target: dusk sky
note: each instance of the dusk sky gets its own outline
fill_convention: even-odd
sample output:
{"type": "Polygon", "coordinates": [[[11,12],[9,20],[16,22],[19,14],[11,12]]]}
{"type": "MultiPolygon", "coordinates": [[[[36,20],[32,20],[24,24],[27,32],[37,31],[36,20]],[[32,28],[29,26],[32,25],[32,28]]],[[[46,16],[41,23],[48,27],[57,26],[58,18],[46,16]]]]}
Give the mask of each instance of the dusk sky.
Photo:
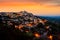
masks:
{"type": "Polygon", "coordinates": [[[47,16],[60,16],[60,0],[0,0],[0,12],[15,12],[24,11],[24,10],[32,13],[36,15],[40,15],[44,16],[42,15],[47,16]]]}

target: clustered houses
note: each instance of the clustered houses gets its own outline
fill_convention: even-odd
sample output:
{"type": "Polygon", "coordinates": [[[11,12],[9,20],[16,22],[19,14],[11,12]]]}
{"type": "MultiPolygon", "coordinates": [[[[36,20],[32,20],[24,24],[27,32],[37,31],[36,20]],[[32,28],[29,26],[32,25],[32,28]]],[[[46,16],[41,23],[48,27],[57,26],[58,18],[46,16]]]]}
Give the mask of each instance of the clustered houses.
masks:
{"type": "MultiPolygon", "coordinates": [[[[47,20],[44,19],[41,19],[33,15],[32,13],[29,13],[25,11],[21,11],[21,12],[2,12],[0,13],[0,18],[2,23],[3,22],[4,23],[4,26],[6,24],[8,26],[14,25],[16,29],[19,29],[22,33],[23,31],[28,32],[30,31],[34,33],[35,37],[40,37],[41,36],[41,37],[46,37],[47,34],[48,32],[47,30],[51,30],[49,25],[45,25],[47,21],[47,20]],[[37,29],[37,27],[39,28],[37,29]],[[42,35],[40,35],[41,33],[42,35]],[[42,28],[45,28],[45,29],[42,28]],[[40,26],[39,26],[40,25],[40,26]],[[45,29],[46,29],[46,30],[45,29]]],[[[50,36],[50,39],[52,40],[51,38],[52,38],[52,36],[50,36]]]]}

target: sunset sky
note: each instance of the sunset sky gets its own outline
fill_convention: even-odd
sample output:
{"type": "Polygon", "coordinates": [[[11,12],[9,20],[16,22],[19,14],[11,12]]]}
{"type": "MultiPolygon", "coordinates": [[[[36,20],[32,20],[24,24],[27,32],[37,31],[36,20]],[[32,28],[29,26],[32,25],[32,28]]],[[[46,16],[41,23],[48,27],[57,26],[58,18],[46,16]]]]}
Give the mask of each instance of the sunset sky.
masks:
{"type": "Polygon", "coordinates": [[[50,16],[60,16],[60,0],[0,0],[0,12],[14,12],[25,11],[23,10],[33,13],[35,15],[50,16]]]}

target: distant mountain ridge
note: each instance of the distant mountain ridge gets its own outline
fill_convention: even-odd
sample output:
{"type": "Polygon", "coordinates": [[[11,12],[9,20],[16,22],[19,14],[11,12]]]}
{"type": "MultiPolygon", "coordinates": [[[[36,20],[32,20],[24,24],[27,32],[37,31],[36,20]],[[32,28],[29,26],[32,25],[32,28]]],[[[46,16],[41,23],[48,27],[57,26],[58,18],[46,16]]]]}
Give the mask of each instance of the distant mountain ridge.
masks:
{"type": "Polygon", "coordinates": [[[47,19],[48,21],[52,21],[60,23],[60,16],[37,16],[40,18],[47,19]]]}

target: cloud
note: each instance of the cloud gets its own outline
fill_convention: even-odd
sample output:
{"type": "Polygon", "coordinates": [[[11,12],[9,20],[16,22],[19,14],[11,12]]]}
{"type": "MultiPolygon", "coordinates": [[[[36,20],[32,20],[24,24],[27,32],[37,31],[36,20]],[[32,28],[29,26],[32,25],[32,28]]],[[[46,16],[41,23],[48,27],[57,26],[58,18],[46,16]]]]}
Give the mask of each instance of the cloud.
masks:
{"type": "Polygon", "coordinates": [[[51,5],[56,6],[60,6],[60,0],[0,0],[0,2],[23,2],[21,3],[26,2],[32,2],[45,5],[49,5],[53,6],[51,5]]]}
{"type": "Polygon", "coordinates": [[[60,6],[60,0],[32,0],[33,2],[38,3],[45,5],[56,6],[60,6]]]}

